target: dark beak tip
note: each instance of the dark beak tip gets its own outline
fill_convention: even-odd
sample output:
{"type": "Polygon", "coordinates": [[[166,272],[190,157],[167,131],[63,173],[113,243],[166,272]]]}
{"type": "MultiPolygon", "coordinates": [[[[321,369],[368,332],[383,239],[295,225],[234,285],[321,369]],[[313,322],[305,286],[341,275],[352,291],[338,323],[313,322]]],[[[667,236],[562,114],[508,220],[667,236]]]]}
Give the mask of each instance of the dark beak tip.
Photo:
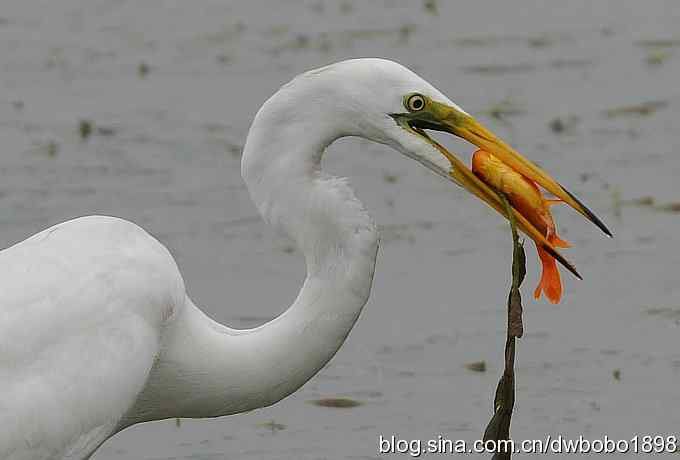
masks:
{"type": "Polygon", "coordinates": [[[573,199],[582,209],[587,216],[589,220],[599,228],[606,235],[611,238],[613,238],[613,234],[603,222],[586,206],[575,196],[570,192],[563,186],[559,184],[567,195],[573,199]]]}
{"type": "Polygon", "coordinates": [[[583,278],[573,265],[558,252],[553,248],[546,245],[542,245],[542,248],[556,260],[565,268],[577,278],[580,280],[583,280],[583,278]]]}

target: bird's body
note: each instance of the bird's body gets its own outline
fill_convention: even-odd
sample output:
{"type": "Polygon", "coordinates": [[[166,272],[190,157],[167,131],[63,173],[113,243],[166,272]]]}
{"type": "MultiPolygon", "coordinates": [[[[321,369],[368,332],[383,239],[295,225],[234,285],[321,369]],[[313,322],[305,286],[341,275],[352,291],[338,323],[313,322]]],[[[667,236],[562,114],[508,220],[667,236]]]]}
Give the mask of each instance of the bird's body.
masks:
{"type": "Polygon", "coordinates": [[[119,219],[93,216],[65,222],[43,231],[0,253],[0,275],[4,281],[0,296],[1,315],[0,320],[0,425],[0,459],[20,459],[83,458],[114,432],[128,409],[132,407],[143,388],[158,353],[163,325],[182,307],[184,300],[183,282],[172,258],[164,247],[136,225],[119,219]]]}
{"type": "MultiPolygon", "coordinates": [[[[254,203],[266,221],[290,235],[305,257],[307,276],[295,302],[277,318],[255,329],[235,330],[214,322],[190,301],[178,268],[167,248],[135,224],[112,217],[90,216],[55,225],[0,253],[0,460],[86,460],[107,438],[135,423],[174,417],[212,417],[233,414],[271,405],[297,390],[333,357],[354,325],[370,293],[378,244],[377,228],[345,180],[326,176],[321,170],[321,156],[328,145],[342,136],[357,136],[388,145],[443,176],[459,182],[493,206],[497,198],[452,167],[448,155],[422,131],[422,127],[445,130],[474,138],[482,127],[427,82],[399,64],[381,59],[362,59],[343,62],[305,73],[283,87],[262,106],[250,129],[243,154],[242,174],[254,203]]],[[[487,132],[483,141],[499,155],[526,161],[487,132]]],[[[222,309],[234,308],[233,301],[226,292],[222,309]]]]}
{"type": "Polygon", "coordinates": [[[0,273],[7,287],[0,292],[1,315],[0,320],[0,425],[0,458],[9,460],[86,459],[106,438],[135,423],[172,417],[208,417],[232,414],[272,404],[294,391],[326,363],[344,340],[368,296],[377,240],[366,234],[366,256],[361,267],[350,262],[347,268],[361,278],[352,291],[325,291],[325,281],[308,279],[295,305],[271,324],[249,330],[233,330],[211,321],[187,297],[180,272],[166,248],[136,224],[114,217],[90,216],[58,224],[0,253],[0,273]]]}

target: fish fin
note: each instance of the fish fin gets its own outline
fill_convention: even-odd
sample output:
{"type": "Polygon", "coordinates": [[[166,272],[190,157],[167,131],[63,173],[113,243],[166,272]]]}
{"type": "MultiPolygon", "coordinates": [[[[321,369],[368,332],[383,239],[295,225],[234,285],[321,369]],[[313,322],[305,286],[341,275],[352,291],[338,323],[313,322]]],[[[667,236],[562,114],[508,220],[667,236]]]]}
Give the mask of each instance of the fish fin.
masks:
{"type": "Polygon", "coordinates": [[[551,205],[549,206],[555,205],[562,204],[566,203],[561,199],[545,199],[546,204],[551,205]]]}
{"type": "Polygon", "coordinates": [[[542,249],[538,247],[538,254],[542,264],[542,274],[539,283],[534,292],[534,297],[539,298],[542,291],[551,303],[556,304],[560,302],[562,294],[562,288],[561,279],[555,259],[542,249]]]}
{"type": "Polygon", "coordinates": [[[563,240],[556,234],[554,234],[550,240],[550,241],[555,247],[562,248],[570,248],[572,245],[568,242],[564,240],[563,240]]]}
{"type": "Polygon", "coordinates": [[[549,242],[554,246],[560,248],[567,248],[572,247],[570,243],[561,239],[557,234],[556,227],[555,227],[551,217],[550,216],[549,224],[547,227],[547,232],[546,237],[549,242]]]}

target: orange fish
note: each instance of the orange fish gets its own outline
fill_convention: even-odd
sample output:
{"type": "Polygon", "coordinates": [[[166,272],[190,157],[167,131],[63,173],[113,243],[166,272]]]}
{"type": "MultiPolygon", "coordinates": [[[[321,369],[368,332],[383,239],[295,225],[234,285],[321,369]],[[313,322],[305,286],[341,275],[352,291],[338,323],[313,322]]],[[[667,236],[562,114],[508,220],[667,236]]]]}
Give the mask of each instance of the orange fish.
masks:
{"type": "MultiPolygon", "coordinates": [[[[556,227],[549,209],[550,205],[561,203],[561,200],[551,200],[544,197],[536,184],[488,152],[478,149],[472,156],[472,171],[483,181],[488,185],[505,194],[513,207],[540,231],[550,243],[557,247],[565,248],[570,247],[569,243],[560,239],[556,232],[556,227]]],[[[540,282],[534,292],[534,297],[538,299],[543,291],[546,297],[553,304],[559,303],[562,295],[562,286],[556,260],[544,250],[537,246],[538,255],[542,263],[543,270],[540,282]]]]}

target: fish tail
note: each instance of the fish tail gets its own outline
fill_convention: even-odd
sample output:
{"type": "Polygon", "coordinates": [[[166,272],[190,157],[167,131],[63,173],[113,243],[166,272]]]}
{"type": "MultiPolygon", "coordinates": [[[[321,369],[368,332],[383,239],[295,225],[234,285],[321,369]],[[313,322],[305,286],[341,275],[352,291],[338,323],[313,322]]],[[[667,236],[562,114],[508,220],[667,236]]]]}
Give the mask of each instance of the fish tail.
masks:
{"type": "Polygon", "coordinates": [[[539,257],[541,260],[543,269],[540,281],[534,292],[534,297],[538,299],[540,295],[542,291],[551,303],[555,304],[559,303],[562,295],[562,286],[560,276],[556,262],[554,258],[541,248],[537,248],[539,257]]]}

